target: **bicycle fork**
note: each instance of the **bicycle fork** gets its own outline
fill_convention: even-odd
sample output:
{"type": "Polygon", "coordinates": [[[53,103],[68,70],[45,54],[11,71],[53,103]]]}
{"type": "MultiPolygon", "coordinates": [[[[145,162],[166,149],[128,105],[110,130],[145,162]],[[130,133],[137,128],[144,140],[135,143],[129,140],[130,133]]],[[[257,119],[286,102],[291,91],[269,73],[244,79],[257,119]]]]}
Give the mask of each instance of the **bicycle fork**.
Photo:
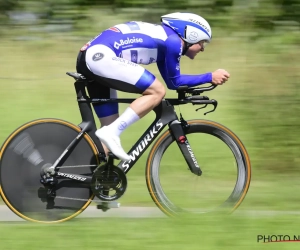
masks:
{"type": "Polygon", "coordinates": [[[180,122],[179,120],[175,120],[170,123],[169,127],[172,134],[176,141],[178,146],[180,149],[191,172],[198,176],[202,176],[202,170],[201,170],[196,158],[189,143],[184,130],[187,129],[190,125],[181,117],[180,122]]]}

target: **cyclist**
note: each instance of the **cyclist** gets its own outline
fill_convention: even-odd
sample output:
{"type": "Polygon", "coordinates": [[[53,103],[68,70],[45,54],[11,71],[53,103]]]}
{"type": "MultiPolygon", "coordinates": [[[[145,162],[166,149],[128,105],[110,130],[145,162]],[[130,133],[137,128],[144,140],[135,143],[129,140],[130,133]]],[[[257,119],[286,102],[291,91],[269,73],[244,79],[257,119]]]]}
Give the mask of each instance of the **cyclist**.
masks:
{"type": "Polygon", "coordinates": [[[205,19],[198,15],[190,13],[181,13],[177,12],[161,16],[161,25],[133,21],[116,25],[104,31],[95,37],[82,47],[77,58],[77,72],[93,80],[93,84],[88,89],[89,95],[93,98],[117,98],[116,89],[125,92],[142,94],[119,116],[118,103],[94,104],[94,110],[99,118],[102,127],[96,131],[96,135],[104,145],[105,152],[110,151],[123,161],[129,161],[130,157],[123,149],[120,142],[120,135],[129,126],[143,117],[159,104],[164,97],[166,92],[164,85],[151,73],[139,64],[147,65],[155,62],[168,88],[174,90],[181,86],[187,86],[191,87],[205,83],[222,84],[227,81],[230,76],[226,70],[221,69],[203,74],[195,75],[184,75],[180,73],[180,58],[184,55],[192,59],[200,52],[204,51],[205,45],[211,41],[212,35],[211,27],[205,19]]]}

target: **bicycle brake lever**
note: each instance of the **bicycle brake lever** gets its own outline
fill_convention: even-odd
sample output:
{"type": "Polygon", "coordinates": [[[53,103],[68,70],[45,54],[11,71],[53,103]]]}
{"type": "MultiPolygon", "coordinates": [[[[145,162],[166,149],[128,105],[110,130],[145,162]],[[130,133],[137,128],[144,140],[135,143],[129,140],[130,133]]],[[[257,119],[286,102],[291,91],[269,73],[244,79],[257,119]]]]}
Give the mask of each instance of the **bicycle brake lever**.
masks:
{"type": "Polygon", "coordinates": [[[203,114],[206,115],[207,114],[215,111],[217,107],[218,103],[216,100],[212,99],[211,102],[213,103],[211,103],[214,107],[214,109],[203,114]]]}
{"type": "Polygon", "coordinates": [[[196,109],[195,111],[198,111],[200,109],[206,108],[205,107],[209,104],[205,104],[204,106],[196,109]]]}

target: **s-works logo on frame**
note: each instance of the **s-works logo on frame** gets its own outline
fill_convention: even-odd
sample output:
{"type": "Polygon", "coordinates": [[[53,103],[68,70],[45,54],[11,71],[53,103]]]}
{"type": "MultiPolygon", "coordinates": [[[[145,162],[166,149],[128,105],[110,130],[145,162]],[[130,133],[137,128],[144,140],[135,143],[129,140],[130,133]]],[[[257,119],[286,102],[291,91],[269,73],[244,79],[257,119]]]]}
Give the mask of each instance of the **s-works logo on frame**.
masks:
{"type": "Polygon", "coordinates": [[[268,243],[291,242],[296,242],[300,243],[300,235],[257,235],[257,242],[260,243],[268,243]]]}

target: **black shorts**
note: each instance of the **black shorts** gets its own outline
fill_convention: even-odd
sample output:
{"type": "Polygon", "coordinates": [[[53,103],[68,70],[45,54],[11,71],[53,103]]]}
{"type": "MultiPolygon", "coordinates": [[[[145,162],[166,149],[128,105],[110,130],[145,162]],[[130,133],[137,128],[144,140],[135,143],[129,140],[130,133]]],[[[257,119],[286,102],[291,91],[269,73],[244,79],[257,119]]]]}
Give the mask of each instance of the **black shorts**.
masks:
{"type": "MultiPolygon", "coordinates": [[[[87,68],[85,60],[85,51],[78,53],[78,55],[76,67],[77,72],[85,76],[87,79],[94,80],[87,85],[87,90],[90,97],[91,98],[107,99],[112,98],[111,93],[112,92],[110,88],[101,82],[102,81],[101,77],[96,76],[87,68]]],[[[118,103],[104,103],[96,104],[92,103],[93,107],[95,111],[95,112],[99,118],[106,117],[111,115],[118,114],[118,103]]]]}
{"type": "Polygon", "coordinates": [[[78,73],[82,74],[88,79],[94,80],[94,81],[90,86],[88,89],[89,94],[91,98],[110,98],[110,88],[117,90],[124,91],[122,92],[135,93],[142,94],[142,90],[137,88],[135,86],[125,82],[96,75],[89,70],[86,64],[85,55],[86,55],[86,51],[80,51],[78,55],[77,60],[76,69],[78,73]]]}
{"type": "Polygon", "coordinates": [[[80,52],[82,51],[80,51],[77,58],[76,68],[77,72],[83,75],[88,79],[94,80],[94,81],[88,84],[87,88],[90,98],[109,99],[110,97],[110,89],[108,86],[104,85],[99,82],[102,79],[97,79],[93,73],[88,69],[86,65],[85,58],[86,51],[80,52]]]}

